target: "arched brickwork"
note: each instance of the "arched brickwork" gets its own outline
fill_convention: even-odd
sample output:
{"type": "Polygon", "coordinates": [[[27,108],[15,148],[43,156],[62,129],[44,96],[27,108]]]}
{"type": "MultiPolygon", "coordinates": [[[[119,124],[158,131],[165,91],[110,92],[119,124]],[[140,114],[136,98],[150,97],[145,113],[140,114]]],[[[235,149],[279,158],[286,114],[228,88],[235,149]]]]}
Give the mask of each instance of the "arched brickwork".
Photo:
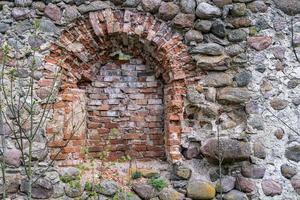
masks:
{"type": "MultiPolygon", "coordinates": [[[[137,56],[142,57],[147,64],[153,66],[156,77],[162,77],[164,84],[164,137],[165,149],[168,160],[173,161],[178,161],[182,159],[180,151],[180,138],[182,130],[181,123],[183,119],[183,99],[186,92],[187,79],[189,75],[189,71],[193,68],[192,60],[188,52],[187,46],[182,41],[182,37],[176,33],[164,22],[159,21],[149,14],[138,12],[134,12],[127,10],[114,10],[108,9],[90,13],[86,19],[79,20],[72,24],[62,33],[58,42],[52,45],[51,52],[45,59],[45,73],[44,78],[39,81],[40,88],[49,87],[54,78],[54,72],[57,68],[62,70],[61,84],[59,94],[59,98],[53,106],[53,119],[47,123],[47,130],[48,136],[52,136],[48,146],[53,147],[52,158],[56,160],[63,160],[64,164],[71,164],[71,159],[73,163],[82,158],[81,147],[88,145],[85,137],[86,125],[84,122],[66,146],[66,141],[70,136],[70,116],[74,114],[76,123],[86,120],[84,114],[87,112],[84,107],[85,101],[84,91],[80,85],[93,80],[94,69],[92,66],[97,63],[104,64],[108,61],[111,53],[120,49],[124,52],[137,56]],[[54,156],[59,147],[64,146],[63,150],[58,156],[54,156]]],[[[154,149],[150,157],[157,156],[154,149]]],[[[113,159],[116,157],[112,154],[109,158],[113,159]]],[[[93,146],[94,148],[98,145],[94,142],[93,146]]]]}

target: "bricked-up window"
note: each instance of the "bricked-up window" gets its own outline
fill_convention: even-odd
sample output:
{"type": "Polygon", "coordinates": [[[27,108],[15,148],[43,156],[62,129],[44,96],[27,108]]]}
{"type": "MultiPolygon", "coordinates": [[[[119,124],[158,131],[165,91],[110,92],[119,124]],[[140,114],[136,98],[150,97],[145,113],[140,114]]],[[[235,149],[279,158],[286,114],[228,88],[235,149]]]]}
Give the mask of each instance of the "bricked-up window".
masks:
{"type": "Polygon", "coordinates": [[[98,69],[93,80],[90,85],[85,86],[87,98],[87,109],[88,111],[86,145],[89,151],[96,156],[100,152],[106,151],[110,152],[110,159],[120,158],[122,156],[128,155],[134,158],[164,158],[165,150],[164,152],[163,119],[163,85],[161,80],[155,78],[153,69],[143,64],[141,60],[137,59],[131,59],[122,63],[116,60],[112,60],[98,69]]]}
{"type": "Polygon", "coordinates": [[[53,78],[53,66],[62,69],[63,75],[58,99],[53,105],[53,119],[47,123],[47,135],[54,136],[48,146],[52,148],[51,159],[60,160],[62,165],[76,164],[85,157],[80,152],[81,147],[88,147],[95,156],[104,149],[115,153],[109,153],[112,159],[128,153],[139,158],[161,158],[165,155],[167,159],[174,162],[183,159],[180,150],[182,129],[181,124],[183,117],[183,99],[186,93],[186,85],[190,80],[186,78],[191,76],[190,71],[195,67],[189,54],[187,46],[183,44],[182,38],[163,22],[156,20],[152,15],[143,13],[130,11],[105,9],[101,11],[89,13],[87,19],[78,20],[69,26],[61,35],[58,44],[53,44],[49,55],[45,57],[45,66],[44,77],[39,82],[41,89],[49,84],[53,78]],[[67,146],[63,146],[70,137],[68,117],[77,110],[77,119],[85,118],[85,125],[71,139],[67,146]],[[133,58],[123,62],[111,56],[115,52],[123,52],[133,58]],[[62,147],[63,151],[58,150],[62,147]]]}

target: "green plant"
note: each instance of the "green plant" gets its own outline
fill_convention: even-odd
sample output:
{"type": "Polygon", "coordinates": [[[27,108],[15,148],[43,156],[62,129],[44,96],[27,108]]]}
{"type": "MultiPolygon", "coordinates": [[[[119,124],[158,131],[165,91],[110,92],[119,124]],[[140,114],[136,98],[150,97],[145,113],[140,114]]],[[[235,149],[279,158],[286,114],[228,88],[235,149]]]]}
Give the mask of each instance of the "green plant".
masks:
{"type": "Polygon", "coordinates": [[[160,191],[164,188],[168,186],[167,182],[163,179],[162,178],[158,178],[152,177],[154,178],[149,179],[148,183],[153,186],[156,190],[160,191]]]}
{"type": "Polygon", "coordinates": [[[92,191],[93,189],[93,184],[90,182],[86,182],[85,185],[85,190],[88,191],[92,191]]]}
{"type": "Polygon", "coordinates": [[[73,180],[69,182],[68,181],[68,186],[69,184],[70,188],[75,189],[82,187],[80,185],[80,180],[73,180]]]}
{"type": "Polygon", "coordinates": [[[132,174],[131,178],[132,176],[132,179],[138,179],[142,177],[142,173],[138,171],[136,171],[132,174]]]}

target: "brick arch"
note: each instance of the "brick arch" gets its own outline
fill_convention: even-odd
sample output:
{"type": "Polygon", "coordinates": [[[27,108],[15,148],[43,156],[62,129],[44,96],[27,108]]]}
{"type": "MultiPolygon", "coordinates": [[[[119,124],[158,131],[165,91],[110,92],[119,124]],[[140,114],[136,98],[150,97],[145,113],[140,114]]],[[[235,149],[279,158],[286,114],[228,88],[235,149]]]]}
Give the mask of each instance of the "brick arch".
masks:
{"type": "MultiPolygon", "coordinates": [[[[50,54],[45,59],[45,76],[39,83],[40,87],[45,86],[53,80],[53,73],[56,68],[62,69],[63,73],[58,100],[53,106],[54,110],[54,116],[52,120],[47,123],[47,131],[48,135],[53,136],[49,142],[49,146],[53,150],[51,155],[53,159],[59,160],[63,160],[64,164],[73,164],[76,159],[80,160],[82,156],[78,149],[85,143],[84,138],[85,130],[84,126],[78,129],[78,133],[72,136],[71,140],[59,155],[54,157],[55,153],[59,147],[64,146],[67,140],[70,136],[70,123],[67,118],[72,114],[71,110],[77,110],[83,106],[85,100],[84,91],[80,89],[80,85],[93,79],[94,70],[92,66],[97,63],[105,63],[109,59],[109,55],[116,50],[120,49],[124,52],[143,58],[147,64],[153,66],[156,77],[162,77],[164,84],[164,131],[165,149],[168,160],[175,162],[181,160],[182,156],[180,152],[180,139],[182,130],[181,123],[183,119],[183,99],[186,92],[187,79],[189,76],[189,71],[194,67],[186,45],[182,41],[182,37],[176,33],[165,23],[154,18],[151,14],[131,11],[127,10],[115,10],[108,9],[96,12],[91,12],[87,18],[79,20],[68,26],[62,33],[58,42],[52,45],[50,54]]],[[[84,108],[80,114],[75,113],[77,121],[83,118],[84,108]]]]}

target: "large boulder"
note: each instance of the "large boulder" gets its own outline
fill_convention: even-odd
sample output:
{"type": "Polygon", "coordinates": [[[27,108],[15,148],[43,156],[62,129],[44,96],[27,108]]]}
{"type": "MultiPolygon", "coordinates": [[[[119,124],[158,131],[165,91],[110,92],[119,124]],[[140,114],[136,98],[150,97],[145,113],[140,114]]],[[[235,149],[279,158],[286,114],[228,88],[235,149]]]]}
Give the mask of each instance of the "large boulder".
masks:
{"type": "Polygon", "coordinates": [[[206,157],[208,161],[214,163],[218,163],[219,161],[219,154],[222,155],[221,158],[224,163],[246,160],[248,160],[251,154],[251,148],[249,143],[243,141],[239,141],[234,139],[224,138],[220,138],[219,146],[218,143],[218,139],[216,138],[211,138],[205,141],[204,141],[200,149],[202,154],[206,157]]]}
{"type": "Polygon", "coordinates": [[[208,199],[212,199],[215,197],[216,193],[215,187],[210,183],[206,181],[200,180],[192,180],[194,181],[190,181],[187,186],[187,196],[190,198],[197,200],[208,199]]]}

